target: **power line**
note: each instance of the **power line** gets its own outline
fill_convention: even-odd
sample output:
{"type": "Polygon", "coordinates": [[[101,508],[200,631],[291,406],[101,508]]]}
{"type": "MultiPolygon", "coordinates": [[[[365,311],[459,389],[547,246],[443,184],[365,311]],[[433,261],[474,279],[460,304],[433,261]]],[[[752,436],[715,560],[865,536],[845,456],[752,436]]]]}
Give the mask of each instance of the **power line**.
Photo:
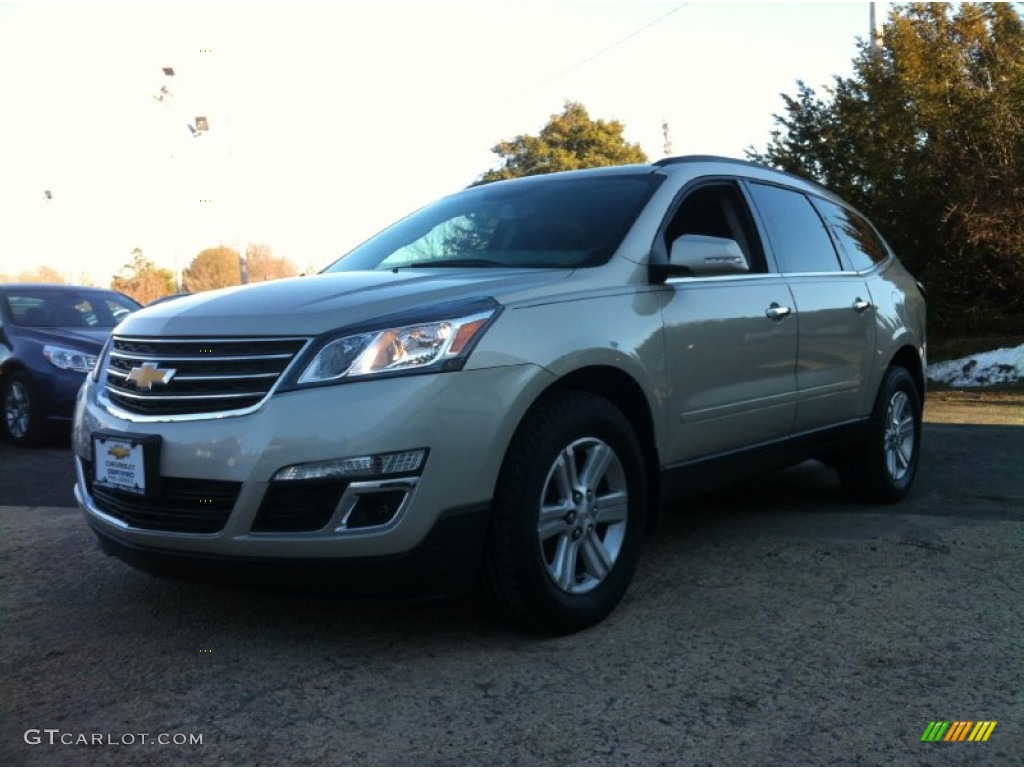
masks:
{"type": "Polygon", "coordinates": [[[554,81],[582,67],[635,37],[691,4],[690,2],[684,2],[632,32],[566,69],[559,72],[527,89],[526,93],[554,81]]]}

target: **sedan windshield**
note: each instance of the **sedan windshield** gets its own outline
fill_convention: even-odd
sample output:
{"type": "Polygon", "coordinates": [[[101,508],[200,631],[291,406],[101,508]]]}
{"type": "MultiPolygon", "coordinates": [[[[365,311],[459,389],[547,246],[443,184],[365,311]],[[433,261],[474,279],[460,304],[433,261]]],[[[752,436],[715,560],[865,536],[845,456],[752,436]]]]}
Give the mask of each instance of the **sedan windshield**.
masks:
{"type": "Polygon", "coordinates": [[[600,265],[609,259],[662,178],[658,175],[637,173],[585,178],[533,177],[527,180],[474,187],[431,204],[393,225],[326,268],[325,272],[419,268],[497,267],[502,268],[570,268],[600,265]]]}
{"type": "Polygon", "coordinates": [[[6,301],[14,323],[20,327],[43,328],[114,328],[125,316],[141,307],[133,301],[122,295],[97,291],[80,291],[73,288],[47,289],[26,288],[8,291],[6,301]]]}

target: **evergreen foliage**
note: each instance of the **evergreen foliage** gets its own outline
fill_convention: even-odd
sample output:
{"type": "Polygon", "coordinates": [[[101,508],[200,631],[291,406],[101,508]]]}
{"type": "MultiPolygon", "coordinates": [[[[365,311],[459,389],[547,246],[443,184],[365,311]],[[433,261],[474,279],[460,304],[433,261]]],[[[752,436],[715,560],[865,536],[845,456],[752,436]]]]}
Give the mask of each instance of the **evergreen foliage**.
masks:
{"type": "Polygon", "coordinates": [[[893,8],[877,50],[863,42],[851,78],[838,78],[821,96],[801,81],[794,96],[784,95],[785,113],[776,117],[777,128],[764,152],[747,151],[752,159],[818,180],[864,211],[878,225],[905,263],[928,287],[930,316],[937,330],[961,333],[1024,332],[1024,24],[1013,3],[911,3],[893,8]]]}

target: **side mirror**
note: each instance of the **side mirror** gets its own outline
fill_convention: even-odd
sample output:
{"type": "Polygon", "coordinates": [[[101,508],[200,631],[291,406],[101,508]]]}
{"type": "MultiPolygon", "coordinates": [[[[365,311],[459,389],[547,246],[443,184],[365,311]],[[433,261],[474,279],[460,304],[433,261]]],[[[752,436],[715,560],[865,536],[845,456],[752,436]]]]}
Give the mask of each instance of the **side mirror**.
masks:
{"type": "Polygon", "coordinates": [[[669,258],[671,271],[676,274],[683,273],[699,277],[744,274],[751,270],[739,245],[735,240],[695,234],[686,234],[676,239],[672,244],[669,258]]]}

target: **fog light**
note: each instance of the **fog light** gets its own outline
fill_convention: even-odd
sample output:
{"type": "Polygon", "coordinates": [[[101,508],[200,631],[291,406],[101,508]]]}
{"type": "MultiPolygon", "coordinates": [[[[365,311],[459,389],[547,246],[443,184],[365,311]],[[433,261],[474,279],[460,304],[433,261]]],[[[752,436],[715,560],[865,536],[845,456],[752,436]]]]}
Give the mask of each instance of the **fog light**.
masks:
{"type": "Polygon", "coordinates": [[[410,502],[411,497],[418,482],[418,477],[385,478],[373,480],[352,481],[348,485],[335,511],[334,520],[334,530],[339,533],[383,527],[396,524],[410,502]]]}
{"type": "Polygon", "coordinates": [[[355,505],[348,514],[343,526],[348,529],[354,529],[387,524],[396,516],[407,495],[404,490],[380,492],[359,495],[355,505]]]}
{"type": "Polygon", "coordinates": [[[304,480],[334,478],[369,477],[399,474],[414,474],[420,472],[427,453],[427,449],[416,449],[401,452],[350,457],[288,466],[277,471],[272,479],[278,481],[304,480]]]}

